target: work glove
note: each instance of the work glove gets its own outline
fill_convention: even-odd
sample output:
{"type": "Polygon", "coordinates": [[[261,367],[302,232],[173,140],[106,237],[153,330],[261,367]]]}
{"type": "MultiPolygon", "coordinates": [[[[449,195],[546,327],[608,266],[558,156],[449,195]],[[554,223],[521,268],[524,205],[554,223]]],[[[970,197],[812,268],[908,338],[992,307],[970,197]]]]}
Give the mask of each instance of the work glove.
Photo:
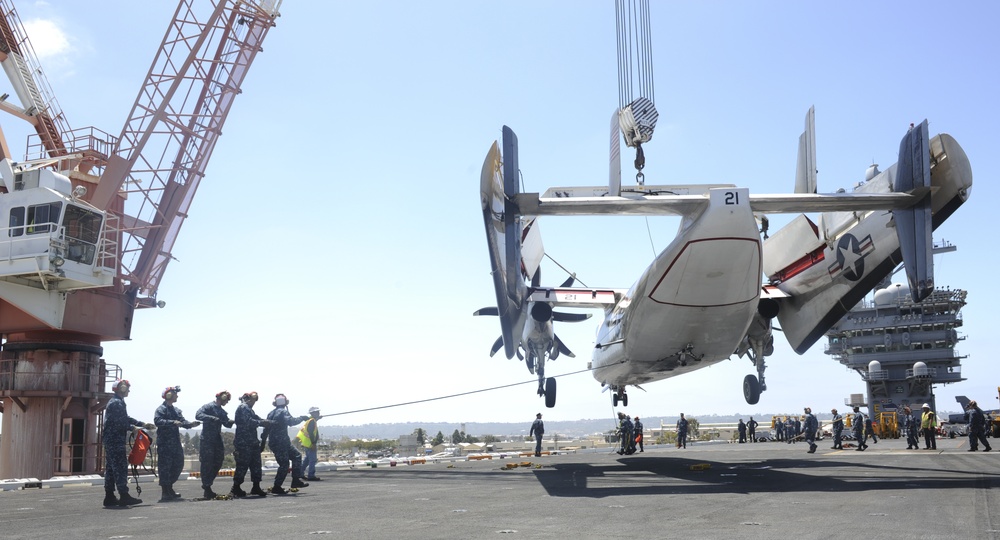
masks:
{"type": "Polygon", "coordinates": [[[308,415],[303,415],[299,417],[299,421],[302,422],[303,422],[309,419],[311,417],[308,415]]]}

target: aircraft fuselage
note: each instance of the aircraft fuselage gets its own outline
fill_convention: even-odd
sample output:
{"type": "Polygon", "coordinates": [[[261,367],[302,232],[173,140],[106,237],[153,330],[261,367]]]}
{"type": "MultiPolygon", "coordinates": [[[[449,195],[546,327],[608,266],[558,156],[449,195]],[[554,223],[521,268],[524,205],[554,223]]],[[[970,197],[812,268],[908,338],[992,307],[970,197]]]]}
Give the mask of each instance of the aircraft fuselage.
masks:
{"type": "Polygon", "coordinates": [[[620,302],[608,313],[599,330],[592,363],[595,378],[603,384],[616,386],[633,385],[659,380],[710,365],[730,357],[746,334],[758,305],[761,288],[761,242],[746,188],[725,187],[710,190],[710,203],[701,214],[684,218],[674,241],[661,252],[620,302]]]}

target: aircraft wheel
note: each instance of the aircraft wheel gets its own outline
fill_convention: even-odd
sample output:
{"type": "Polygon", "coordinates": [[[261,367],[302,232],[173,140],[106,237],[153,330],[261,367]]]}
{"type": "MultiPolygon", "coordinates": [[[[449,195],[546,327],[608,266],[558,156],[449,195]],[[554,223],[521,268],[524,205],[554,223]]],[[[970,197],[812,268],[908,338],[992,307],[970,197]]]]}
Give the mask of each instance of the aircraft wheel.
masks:
{"type": "Polygon", "coordinates": [[[623,407],[627,407],[628,405],[628,399],[627,394],[623,394],[622,397],[622,405],[623,407]]]}
{"type": "Polygon", "coordinates": [[[619,397],[617,393],[613,393],[612,395],[613,405],[615,407],[617,407],[619,402],[619,397]]]}
{"type": "Polygon", "coordinates": [[[746,376],[743,382],[743,391],[746,402],[751,405],[757,404],[760,396],[760,385],[756,376],[751,374],[746,376]]]}
{"type": "Polygon", "coordinates": [[[546,407],[551,408],[555,407],[556,399],[556,388],[557,390],[556,380],[554,377],[546,378],[545,391],[545,399],[546,407]]]}

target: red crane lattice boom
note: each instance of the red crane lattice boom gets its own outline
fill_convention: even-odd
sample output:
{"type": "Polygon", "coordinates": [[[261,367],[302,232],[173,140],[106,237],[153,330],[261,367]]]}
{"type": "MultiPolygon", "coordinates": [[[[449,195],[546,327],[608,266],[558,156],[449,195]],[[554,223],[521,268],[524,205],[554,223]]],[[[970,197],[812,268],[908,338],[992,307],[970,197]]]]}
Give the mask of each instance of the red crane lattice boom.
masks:
{"type": "Polygon", "coordinates": [[[122,219],[122,277],[136,293],[154,297],[177,237],[233,101],[263,40],[278,14],[278,1],[219,1],[204,22],[198,21],[192,0],[182,0],[142,87],[91,203],[100,208],[112,210],[114,198],[123,192],[127,198],[122,219]]]}

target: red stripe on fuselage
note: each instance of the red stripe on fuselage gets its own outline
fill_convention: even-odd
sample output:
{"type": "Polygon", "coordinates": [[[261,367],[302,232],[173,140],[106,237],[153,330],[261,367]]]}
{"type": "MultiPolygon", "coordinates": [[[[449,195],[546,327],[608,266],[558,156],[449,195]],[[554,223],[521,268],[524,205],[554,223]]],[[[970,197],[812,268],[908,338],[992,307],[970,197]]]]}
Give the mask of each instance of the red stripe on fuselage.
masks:
{"type": "Polygon", "coordinates": [[[782,282],[790,280],[793,277],[807,270],[813,266],[825,260],[825,254],[826,246],[824,245],[805,255],[782,270],[778,271],[774,276],[768,276],[772,282],[782,282]]]}
{"type": "Polygon", "coordinates": [[[715,237],[689,241],[685,245],[677,254],[663,273],[655,285],[650,289],[647,298],[655,303],[662,305],[670,305],[682,307],[721,307],[742,304],[753,299],[754,297],[727,303],[719,304],[688,304],[660,301],[654,298],[655,292],[660,286],[677,262],[687,249],[691,245],[702,242],[709,242],[730,240],[751,242],[756,244],[758,260],[757,271],[759,277],[762,273],[762,261],[761,244],[757,241],[743,237],[715,237]]]}

